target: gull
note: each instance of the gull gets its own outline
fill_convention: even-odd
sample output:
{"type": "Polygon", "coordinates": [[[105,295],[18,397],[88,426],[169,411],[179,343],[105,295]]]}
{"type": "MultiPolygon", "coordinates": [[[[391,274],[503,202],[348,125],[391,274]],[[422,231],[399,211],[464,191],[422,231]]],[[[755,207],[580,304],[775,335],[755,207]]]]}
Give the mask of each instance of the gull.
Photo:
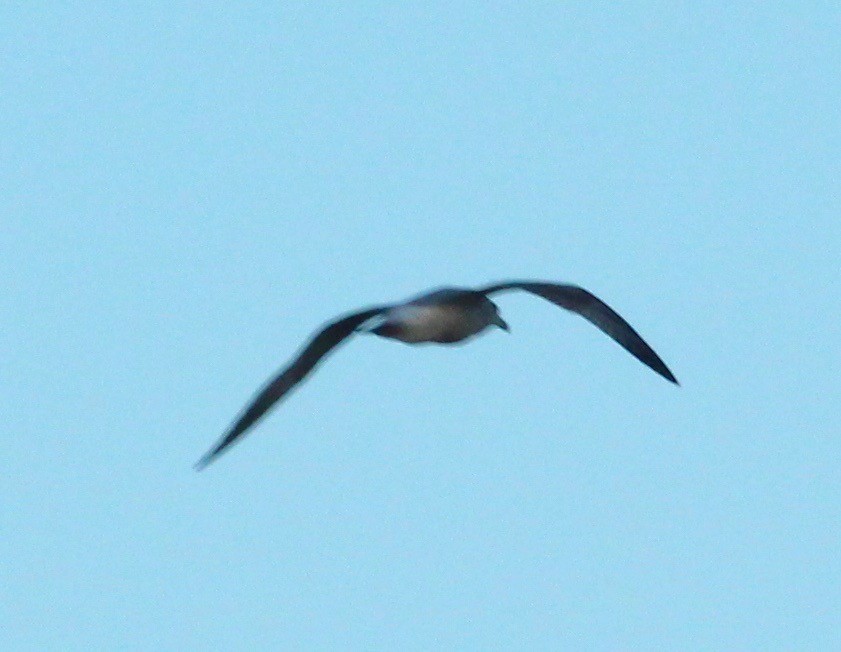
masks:
{"type": "Polygon", "coordinates": [[[464,342],[492,326],[509,332],[509,326],[501,317],[497,306],[488,296],[504,291],[522,290],[538,296],[585,318],[613,339],[640,361],[676,386],[679,382],[658,355],[622,317],[600,299],[579,286],[538,281],[510,281],[479,288],[443,288],[428,292],[401,303],[368,308],[342,316],[324,325],[309,341],[287,367],[267,383],[255,396],[225,434],[194,466],[200,471],[237,441],[280,400],[309,374],[328,353],[357,331],[410,344],[426,343],[453,344],[464,342]]]}

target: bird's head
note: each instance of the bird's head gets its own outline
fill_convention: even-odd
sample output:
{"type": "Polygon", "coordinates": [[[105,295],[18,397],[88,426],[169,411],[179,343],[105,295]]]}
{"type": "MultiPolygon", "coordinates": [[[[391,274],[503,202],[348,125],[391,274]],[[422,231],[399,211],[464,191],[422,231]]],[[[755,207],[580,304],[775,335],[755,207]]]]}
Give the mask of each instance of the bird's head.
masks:
{"type": "Polygon", "coordinates": [[[510,332],[510,328],[508,324],[500,315],[497,309],[495,309],[493,317],[492,316],[491,324],[494,325],[507,332],[510,332]]]}

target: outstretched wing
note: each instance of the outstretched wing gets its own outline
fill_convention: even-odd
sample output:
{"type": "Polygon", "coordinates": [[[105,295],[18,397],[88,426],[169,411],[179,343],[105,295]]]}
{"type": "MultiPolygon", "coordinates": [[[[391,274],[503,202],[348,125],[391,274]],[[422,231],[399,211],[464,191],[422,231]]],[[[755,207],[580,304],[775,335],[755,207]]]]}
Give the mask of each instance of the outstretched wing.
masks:
{"type": "Polygon", "coordinates": [[[308,375],[324,356],[354,332],[359,326],[372,317],[384,311],[388,307],[378,307],[348,315],[328,324],[314,336],[290,365],[274,378],[258,393],[225,435],[195,465],[196,470],[203,469],[228,447],[236,441],[274,405],[296,385],[308,375]]]}
{"type": "Polygon", "coordinates": [[[623,318],[610,307],[588,291],[579,286],[527,281],[513,281],[494,285],[478,290],[486,294],[507,290],[520,289],[533,293],[561,307],[574,312],[588,320],[617,342],[640,361],[671,382],[679,384],[676,378],[657,354],[623,318]]]}

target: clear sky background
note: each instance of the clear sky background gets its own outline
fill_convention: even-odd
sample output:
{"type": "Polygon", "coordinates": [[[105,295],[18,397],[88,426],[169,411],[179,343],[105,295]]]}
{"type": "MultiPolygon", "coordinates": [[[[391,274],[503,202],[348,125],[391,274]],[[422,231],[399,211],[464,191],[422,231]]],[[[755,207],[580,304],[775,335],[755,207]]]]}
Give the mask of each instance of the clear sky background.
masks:
{"type": "Polygon", "coordinates": [[[841,273],[841,12],[835,3],[281,3],[26,3],[0,12],[0,405],[3,451],[0,461],[0,635],[3,650],[398,650],[841,649],[841,273]],[[237,447],[199,475],[191,468],[257,389],[323,321],[350,309],[397,300],[443,284],[480,284],[514,277],[581,283],[618,309],[654,347],[684,384],[672,387],[584,321],[526,294],[498,297],[513,334],[493,331],[464,347],[414,347],[363,336],[347,344],[237,447]]]}

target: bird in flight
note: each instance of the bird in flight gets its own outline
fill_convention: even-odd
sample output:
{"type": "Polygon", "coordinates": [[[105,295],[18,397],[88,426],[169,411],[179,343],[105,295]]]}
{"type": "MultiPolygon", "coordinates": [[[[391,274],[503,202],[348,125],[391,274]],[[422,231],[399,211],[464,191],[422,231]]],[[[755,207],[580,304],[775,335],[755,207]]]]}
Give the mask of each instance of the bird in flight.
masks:
{"type": "Polygon", "coordinates": [[[327,354],[351,335],[358,331],[411,344],[422,343],[452,344],[462,342],[493,326],[508,331],[509,327],[500,315],[497,305],[490,300],[489,295],[511,290],[524,290],[584,317],[622,346],[640,361],[672,383],[679,382],[658,355],[625,320],[610,307],[588,291],[578,286],[535,281],[510,281],[476,289],[460,288],[444,288],[429,292],[402,303],[373,307],[345,315],[327,324],[312,337],[290,364],[260,390],[225,434],[196,464],[196,469],[201,470],[239,439],[280,400],[310,373],[327,354]]]}

